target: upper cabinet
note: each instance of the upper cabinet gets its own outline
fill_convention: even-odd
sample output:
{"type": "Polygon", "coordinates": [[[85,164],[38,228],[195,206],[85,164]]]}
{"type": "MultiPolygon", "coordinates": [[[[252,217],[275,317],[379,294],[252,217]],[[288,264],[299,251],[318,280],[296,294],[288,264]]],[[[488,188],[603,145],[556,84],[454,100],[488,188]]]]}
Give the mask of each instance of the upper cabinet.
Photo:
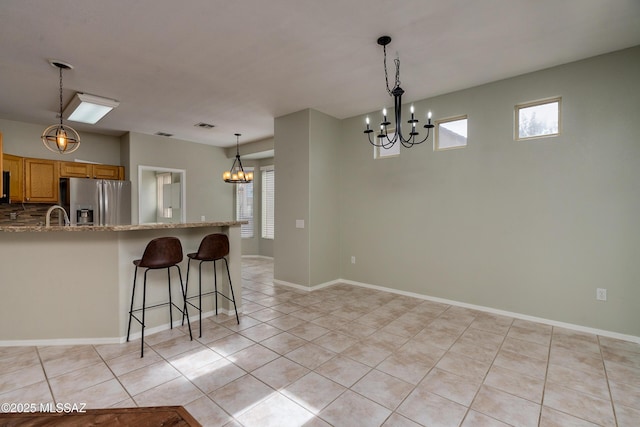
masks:
{"type": "Polygon", "coordinates": [[[95,164],[72,162],[58,162],[60,168],[59,173],[60,177],[74,177],[100,179],[108,179],[119,180],[124,179],[124,169],[122,166],[95,164]]]}
{"type": "Polygon", "coordinates": [[[24,158],[8,154],[3,154],[3,170],[10,172],[10,203],[20,203],[24,202],[24,158]]]}
{"type": "MultiPolygon", "coordinates": [[[[3,185],[3,175],[4,174],[0,173],[0,193],[3,193],[4,186],[3,185]]],[[[0,172],[4,171],[3,162],[3,156],[0,156],[0,172]]],[[[0,153],[2,153],[2,134],[0,131],[0,153]]],[[[0,194],[0,198],[6,197],[6,195],[4,194],[0,194]]]]}
{"type": "Polygon", "coordinates": [[[25,158],[24,162],[25,202],[32,203],[57,203],[59,198],[59,178],[57,161],[52,160],[25,158]]]}
{"type": "Polygon", "coordinates": [[[45,159],[25,158],[9,154],[3,154],[0,158],[4,161],[0,163],[2,170],[10,171],[10,203],[59,203],[59,179],[70,177],[122,180],[124,179],[124,167],[121,166],[58,161],[45,159]]]}

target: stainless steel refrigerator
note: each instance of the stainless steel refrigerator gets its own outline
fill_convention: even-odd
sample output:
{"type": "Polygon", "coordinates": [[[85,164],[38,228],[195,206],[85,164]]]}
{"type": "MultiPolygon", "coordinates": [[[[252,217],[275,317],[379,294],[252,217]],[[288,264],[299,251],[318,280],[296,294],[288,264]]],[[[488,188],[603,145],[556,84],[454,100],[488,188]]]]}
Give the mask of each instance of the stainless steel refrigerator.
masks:
{"type": "Polygon", "coordinates": [[[126,225],[131,224],[131,185],[130,181],[75,178],[62,178],[60,182],[60,190],[61,204],[67,209],[72,225],[126,225]]]}

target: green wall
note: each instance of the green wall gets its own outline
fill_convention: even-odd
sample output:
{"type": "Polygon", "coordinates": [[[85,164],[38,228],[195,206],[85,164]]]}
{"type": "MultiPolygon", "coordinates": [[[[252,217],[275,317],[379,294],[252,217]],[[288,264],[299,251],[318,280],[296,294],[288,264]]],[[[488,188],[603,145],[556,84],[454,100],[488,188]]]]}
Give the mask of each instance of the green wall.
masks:
{"type": "Polygon", "coordinates": [[[224,154],[224,149],[176,139],[135,133],[131,132],[126,143],[128,147],[128,164],[126,165],[130,172],[129,178],[132,182],[132,218],[138,219],[138,165],[151,166],[163,168],[180,169],[186,170],[186,222],[199,222],[202,216],[211,221],[225,221],[233,219],[233,187],[222,180],[222,172],[231,166],[224,154]]]}
{"type": "Polygon", "coordinates": [[[0,119],[0,131],[3,135],[3,152],[24,157],[69,161],[79,160],[116,165],[122,165],[120,151],[120,137],[110,136],[86,132],[80,132],[81,143],[79,148],[73,153],[64,155],[52,152],[44,147],[40,137],[45,128],[51,124],[36,124],[0,119]]]}
{"type": "Polygon", "coordinates": [[[637,259],[640,252],[640,122],[640,48],[634,48],[414,103],[417,111],[433,110],[434,119],[468,114],[468,146],[463,149],[435,152],[427,144],[403,150],[398,158],[373,160],[371,148],[362,134],[364,116],[345,120],[341,151],[340,219],[341,277],[354,281],[640,337],[640,264],[637,259]],[[562,96],[562,134],[558,137],[516,142],[513,138],[514,104],[555,96],[562,96]],[[596,288],[608,288],[608,302],[596,301],[596,288]],[[357,264],[350,264],[350,256],[356,256],[357,264]]]}
{"type": "MultiPolygon", "coordinates": [[[[640,47],[626,50],[416,102],[416,112],[432,111],[435,119],[467,114],[469,122],[467,148],[435,152],[428,143],[409,149],[403,148],[399,157],[376,160],[363,132],[365,115],[342,120],[337,129],[332,121],[314,121],[316,111],[306,110],[275,119],[276,178],[276,219],[275,280],[308,286],[339,279],[539,318],[640,337],[640,264],[637,259],[640,252],[640,120],[640,47]],[[529,141],[513,141],[514,106],[522,102],[562,96],[562,135],[529,141]],[[333,156],[326,156],[333,147],[316,152],[308,142],[320,131],[337,147],[333,156]],[[338,227],[314,227],[314,221],[324,215],[337,219],[338,227]],[[338,168],[336,179],[316,186],[334,163],[338,168]],[[312,260],[330,254],[328,248],[335,248],[340,260],[325,259],[316,266],[312,260]],[[295,219],[307,219],[312,231],[295,229],[295,219]],[[596,301],[596,288],[608,289],[608,302],[596,301]],[[320,282],[311,280],[315,266],[325,271],[320,282]],[[338,204],[335,218],[326,204],[334,200],[338,204]],[[337,246],[325,243],[336,238],[337,246]]],[[[375,124],[379,113],[369,113],[375,124]]]]}

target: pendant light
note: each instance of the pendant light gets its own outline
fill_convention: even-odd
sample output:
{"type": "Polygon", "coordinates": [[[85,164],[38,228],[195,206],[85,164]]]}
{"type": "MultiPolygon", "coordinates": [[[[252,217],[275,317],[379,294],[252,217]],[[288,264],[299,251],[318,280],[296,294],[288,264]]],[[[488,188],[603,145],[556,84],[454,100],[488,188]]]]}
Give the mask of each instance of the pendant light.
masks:
{"type": "Polygon", "coordinates": [[[239,152],[239,137],[242,134],[236,133],[235,135],[237,139],[236,144],[237,149],[235,159],[230,170],[223,172],[223,180],[228,183],[236,184],[240,184],[249,183],[253,181],[253,172],[249,172],[245,173],[240,157],[239,152]]]}
{"type": "Polygon", "coordinates": [[[68,154],[77,150],[80,145],[80,137],[76,131],[69,126],[63,124],[63,77],[62,79],[63,69],[72,69],[73,65],[52,59],[49,64],[59,69],[59,113],[60,123],[49,126],[44,131],[41,138],[46,148],[53,152],[61,154],[68,154]]]}
{"type": "Polygon", "coordinates": [[[366,128],[364,132],[367,136],[370,143],[377,147],[388,149],[398,142],[403,146],[408,148],[414,145],[423,143],[428,139],[430,131],[434,126],[431,121],[431,111],[427,116],[427,123],[422,127],[426,129],[426,136],[420,140],[415,140],[419,133],[417,127],[419,120],[415,118],[413,104],[410,109],[411,119],[407,121],[410,127],[410,131],[408,137],[403,136],[402,121],[402,96],[405,92],[400,86],[400,61],[398,57],[394,60],[396,68],[395,75],[395,84],[393,90],[389,86],[386,59],[386,47],[391,41],[391,37],[387,36],[378,37],[377,43],[383,47],[385,76],[387,91],[394,99],[394,111],[395,119],[393,123],[388,120],[386,107],[382,111],[383,119],[379,126],[379,133],[375,136],[377,140],[372,139],[371,134],[375,132],[370,126],[369,117],[366,117],[366,128]]]}

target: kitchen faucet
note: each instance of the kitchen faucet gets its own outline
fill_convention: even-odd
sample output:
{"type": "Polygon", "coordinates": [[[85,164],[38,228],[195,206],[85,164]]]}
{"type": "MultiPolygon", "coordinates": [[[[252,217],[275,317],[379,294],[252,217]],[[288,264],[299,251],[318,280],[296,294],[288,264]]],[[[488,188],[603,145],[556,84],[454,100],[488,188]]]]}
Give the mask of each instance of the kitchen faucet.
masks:
{"type": "Polygon", "coordinates": [[[46,214],[46,220],[45,225],[46,227],[50,227],[50,218],[51,214],[54,210],[59,209],[63,212],[64,216],[64,225],[66,226],[70,225],[70,221],[65,209],[61,206],[57,205],[52,205],[48,210],[46,214]]]}

